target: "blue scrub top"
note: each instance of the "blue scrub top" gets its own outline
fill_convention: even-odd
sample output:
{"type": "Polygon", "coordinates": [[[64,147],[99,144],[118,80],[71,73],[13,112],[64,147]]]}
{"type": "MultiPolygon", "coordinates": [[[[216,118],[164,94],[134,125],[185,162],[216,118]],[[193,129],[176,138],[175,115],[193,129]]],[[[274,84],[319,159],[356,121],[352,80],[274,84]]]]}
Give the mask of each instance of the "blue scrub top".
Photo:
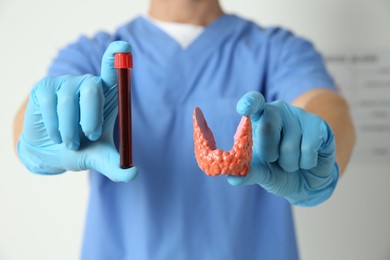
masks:
{"type": "Polygon", "coordinates": [[[223,15],[205,29],[203,33],[186,49],[182,49],[177,42],[143,17],[139,17],[118,29],[115,34],[99,33],[92,38],[82,37],[76,42],[63,49],[53,63],[49,75],[69,74],[74,75],[87,74],[100,75],[101,58],[108,44],[115,40],[123,40],[132,44],[134,60],[133,81],[133,148],[134,163],[140,168],[140,174],[136,180],[127,184],[113,182],[97,172],[90,172],[91,190],[81,259],[105,260],[122,259],[150,260],[155,259],[211,260],[299,259],[290,205],[286,200],[268,193],[258,185],[237,187],[229,185],[225,176],[207,177],[198,167],[194,158],[192,116],[195,105],[201,108],[215,136],[219,148],[230,150],[233,143],[233,136],[240,118],[235,109],[238,99],[248,91],[259,91],[270,101],[280,99],[291,101],[305,91],[318,87],[333,88],[334,84],[326,71],[321,57],[309,42],[281,28],[264,28],[233,15],[223,15]]]}

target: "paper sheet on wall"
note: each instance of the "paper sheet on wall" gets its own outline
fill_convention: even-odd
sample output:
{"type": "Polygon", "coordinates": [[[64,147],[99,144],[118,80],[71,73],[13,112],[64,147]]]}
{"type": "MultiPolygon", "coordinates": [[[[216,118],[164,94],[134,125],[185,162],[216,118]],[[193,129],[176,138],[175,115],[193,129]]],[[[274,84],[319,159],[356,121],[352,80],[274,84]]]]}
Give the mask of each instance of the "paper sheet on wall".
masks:
{"type": "Polygon", "coordinates": [[[390,50],[386,51],[369,51],[356,53],[350,52],[335,52],[326,54],[325,56],[328,68],[335,79],[342,92],[349,102],[358,137],[358,141],[355,148],[353,156],[353,163],[376,164],[390,165],[390,50]]]}

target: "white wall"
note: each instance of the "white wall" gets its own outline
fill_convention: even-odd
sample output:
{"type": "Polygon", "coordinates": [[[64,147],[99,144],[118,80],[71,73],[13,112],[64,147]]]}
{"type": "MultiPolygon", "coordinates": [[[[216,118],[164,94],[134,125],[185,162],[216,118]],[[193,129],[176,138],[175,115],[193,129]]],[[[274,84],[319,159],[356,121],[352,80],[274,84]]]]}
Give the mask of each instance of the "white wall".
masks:
{"type": "MultiPolygon", "coordinates": [[[[0,259],[14,260],[29,259],[78,259],[88,190],[87,176],[82,173],[71,173],[60,176],[46,177],[29,174],[18,162],[14,153],[12,139],[12,124],[14,115],[23,99],[27,96],[29,89],[45,72],[57,49],[75,38],[81,33],[91,34],[100,29],[111,30],[133,16],[146,10],[148,2],[116,0],[112,1],[73,0],[61,1],[37,0],[33,1],[21,0],[17,1],[0,0],[0,74],[2,97],[0,112],[0,161],[3,166],[0,182],[0,259]]],[[[355,157],[331,200],[316,208],[305,209],[295,208],[298,235],[302,260],[320,259],[390,259],[390,208],[388,183],[390,183],[389,162],[378,165],[362,163],[355,157]]],[[[264,25],[281,25],[289,27],[299,34],[311,38],[322,52],[328,52],[348,50],[390,50],[390,0],[295,0],[224,0],[223,4],[226,9],[253,19],[264,25]]]]}

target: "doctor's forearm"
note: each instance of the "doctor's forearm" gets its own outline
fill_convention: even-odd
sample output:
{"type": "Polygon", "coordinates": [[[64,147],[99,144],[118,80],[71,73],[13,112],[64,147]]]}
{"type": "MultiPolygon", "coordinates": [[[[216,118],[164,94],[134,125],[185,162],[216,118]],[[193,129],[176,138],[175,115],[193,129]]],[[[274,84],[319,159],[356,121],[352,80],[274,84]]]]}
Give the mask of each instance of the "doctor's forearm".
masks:
{"type": "Polygon", "coordinates": [[[340,175],[344,172],[350,159],[356,139],[356,135],[349,109],[349,107],[346,101],[343,97],[336,93],[326,89],[314,89],[316,90],[309,91],[300,96],[292,102],[292,105],[300,107],[311,113],[318,115],[328,123],[334,132],[336,143],[336,158],[340,171],[340,175]]]}
{"type": "Polygon", "coordinates": [[[13,139],[15,151],[17,149],[17,145],[18,141],[23,129],[24,116],[28,101],[28,98],[27,98],[18,110],[15,117],[13,127],[13,139]]]}

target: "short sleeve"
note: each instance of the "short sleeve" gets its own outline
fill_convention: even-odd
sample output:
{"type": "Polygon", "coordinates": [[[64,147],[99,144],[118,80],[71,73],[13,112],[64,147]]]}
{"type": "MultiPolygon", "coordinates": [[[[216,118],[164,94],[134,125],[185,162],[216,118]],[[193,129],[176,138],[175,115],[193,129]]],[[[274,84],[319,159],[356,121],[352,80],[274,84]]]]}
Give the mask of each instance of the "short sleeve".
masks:
{"type": "Polygon", "coordinates": [[[101,59],[106,49],[112,40],[112,36],[104,32],[100,32],[93,37],[89,38],[85,36],[81,36],[76,42],[71,44],[60,50],[57,56],[53,61],[48,71],[48,76],[72,75],[74,76],[87,74],[91,74],[96,76],[100,75],[101,59]]]}
{"type": "Polygon", "coordinates": [[[302,38],[295,36],[289,31],[281,29],[275,29],[270,40],[269,66],[268,70],[266,91],[268,100],[276,100],[281,99],[290,102],[305,92],[317,88],[326,88],[336,90],[334,82],[326,68],[321,54],[316,50],[311,42],[302,38]]]}

